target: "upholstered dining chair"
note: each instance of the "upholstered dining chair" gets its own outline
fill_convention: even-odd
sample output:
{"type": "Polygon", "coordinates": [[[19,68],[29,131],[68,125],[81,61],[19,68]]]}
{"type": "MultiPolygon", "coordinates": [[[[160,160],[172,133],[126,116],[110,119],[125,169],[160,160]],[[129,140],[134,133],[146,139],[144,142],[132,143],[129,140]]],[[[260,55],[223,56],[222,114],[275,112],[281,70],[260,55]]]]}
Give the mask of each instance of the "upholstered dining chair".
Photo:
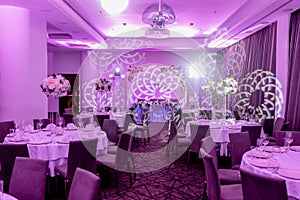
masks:
{"type": "Polygon", "coordinates": [[[241,132],[246,132],[246,130],[249,134],[250,139],[251,143],[251,146],[256,146],[257,139],[260,138],[261,134],[262,126],[260,125],[243,125],[241,128],[241,132]]]}
{"type": "Polygon", "coordinates": [[[49,161],[37,159],[20,157],[16,157],[12,173],[9,191],[9,194],[20,200],[43,200],[45,195],[46,178],[49,170],[48,165],[49,161]]]}
{"type": "MultiPolygon", "coordinates": [[[[50,124],[50,119],[44,118],[43,120],[42,118],[43,125],[41,126],[42,130],[44,127],[45,129],[47,125],[50,124]]],[[[38,129],[37,124],[38,123],[40,119],[33,119],[33,125],[35,130],[37,130],[38,129]]]]}
{"type": "Polygon", "coordinates": [[[229,135],[231,147],[231,163],[232,169],[239,169],[243,154],[251,149],[251,144],[250,137],[248,132],[242,132],[238,133],[230,133],[229,135]]]}
{"type": "Polygon", "coordinates": [[[273,131],[278,131],[282,130],[284,123],[285,119],[280,117],[279,117],[275,119],[273,131]]]}
{"type": "Polygon", "coordinates": [[[291,132],[292,134],[293,142],[290,144],[291,146],[296,145],[300,145],[300,131],[274,131],[275,141],[276,141],[276,145],[280,146],[284,146],[285,145],[284,142],[285,144],[284,138],[286,134],[286,132],[291,132]]]}
{"type": "Polygon", "coordinates": [[[288,200],[288,196],[286,186],[285,180],[283,179],[268,176],[264,175],[259,175],[259,174],[247,171],[244,169],[240,169],[241,176],[242,182],[242,186],[243,196],[244,200],[264,200],[268,199],[277,200],[288,200]]]}
{"type": "MultiPolygon", "coordinates": [[[[208,136],[209,132],[209,125],[202,125],[194,124],[190,124],[191,132],[191,144],[188,150],[188,163],[190,160],[190,155],[192,152],[195,153],[199,154],[202,143],[201,140],[207,136],[208,136]]],[[[180,138],[179,139],[180,141],[180,138]]]]}
{"type": "MultiPolygon", "coordinates": [[[[105,154],[98,156],[97,157],[97,168],[100,169],[102,165],[103,166],[112,168],[114,171],[117,187],[117,191],[119,194],[119,189],[118,184],[119,184],[117,171],[127,171],[129,175],[130,181],[130,185],[132,185],[131,169],[130,165],[129,158],[130,151],[132,147],[133,137],[133,133],[132,131],[128,131],[121,134],[118,142],[118,146],[116,154],[105,154]]],[[[99,174],[101,174],[101,171],[99,171],[99,174]]]]}
{"type": "Polygon", "coordinates": [[[218,162],[216,149],[216,145],[213,141],[210,135],[201,140],[201,148],[211,156],[214,162],[214,164],[216,167],[220,180],[220,184],[223,185],[232,184],[236,184],[241,183],[241,180],[239,170],[227,169],[218,169],[218,162]]]}
{"type": "Polygon", "coordinates": [[[108,140],[109,140],[109,145],[116,145],[118,141],[118,126],[115,120],[108,119],[104,119],[103,123],[103,127],[102,130],[106,132],[108,140]]]}
{"type": "Polygon", "coordinates": [[[63,117],[65,124],[74,123],[73,117],[74,117],[73,113],[63,113],[63,117]]]}
{"type": "Polygon", "coordinates": [[[78,167],[96,174],[96,152],[98,139],[96,138],[94,139],[89,139],[81,141],[70,141],[69,145],[68,160],[67,164],[66,165],[62,165],[55,167],[55,173],[60,176],[64,178],[65,182],[65,190],[66,198],[67,200],[68,192],[68,183],[72,182],[73,177],[77,167],[78,167]]]}
{"type": "Polygon", "coordinates": [[[215,165],[212,157],[208,153],[203,150],[205,149],[200,149],[200,152],[204,162],[206,178],[207,186],[207,195],[209,200],[243,200],[242,188],[242,184],[221,185],[220,186],[220,181],[217,169],[215,165]]]}
{"type": "Polygon", "coordinates": [[[0,154],[1,174],[1,180],[5,181],[4,182],[4,192],[8,192],[9,190],[9,186],[11,178],[12,172],[16,157],[29,157],[28,149],[26,144],[0,144],[0,154]]]}
{"type": "Polygon", "coordinates": [[[68,200],[94,200],[96,199],[100,184],[100,178],[96,175],[86,170],[82,169],[78,167],[75,172],[71,186],[70,191],[68,198],[68,200]]]}
{"type": "Polygon", "coordinates": [[[9,129],[13,129],[15,126],[14,121],[4,121],[0,122],[0,143],[3,143],[5,138],[7,135],[8,133],[9,135],[9,129]]]}

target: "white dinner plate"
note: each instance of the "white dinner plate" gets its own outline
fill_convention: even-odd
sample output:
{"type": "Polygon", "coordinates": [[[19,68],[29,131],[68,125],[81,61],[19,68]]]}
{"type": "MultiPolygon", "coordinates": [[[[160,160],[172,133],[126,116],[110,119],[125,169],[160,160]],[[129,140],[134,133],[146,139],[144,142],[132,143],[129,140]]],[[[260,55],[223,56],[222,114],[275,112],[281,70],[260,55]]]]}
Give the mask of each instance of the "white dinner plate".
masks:
{"type": "Polygon", "coordinates": [[[300,152],[300,146],[291,146],[290,149],[294,151],[300,152]]]}
{"type": "Polygon", "coordinates": [[[41,130],[43,131],[52,131],[49,129],[44,128],[44,129],[41,130]]]}
{"type": "Polygon", "coordinates": [[[56,142],[56,143],[61,144],[69,144],[69,141],[59,140],[57,141],[56,142]]]}
{"type": "Polygon", "coordinates": [[[295,179],[299,180],[300,178],[300,170],[290,169],[278,169],[277,173],[281,176],[288,178],[295,179]]]}
{"type": "Polygon", "coordinates": [[[255,149],[253,151],[252,149],[249,153],[250,156],[258,158],[269,158],[273,155],[271,153],[263,151],[259,151],[255,149]]]}
{"type": "Polygon", "coordinates": [[[11,142],[23,142],[25,140],[14,138],[9,138],[8,141],[11,142]]]}
{"type": "Polygon", "coordinates": [[[76,128],[66,128],[65,131],[75,131],[79,129],[76,128]]]}
{"type": "Polygon", "coordinates": [[[40,131],[38,130],[34,130],[30,131],[31,134],[38,133],[40,131]]]}
{"type": "Polygon", "coordinates": [[[269,159],[268,159],[253,159],[249,160],[249,163],[254,166],[264,168],[269,168],[273,167],[272,168],[280,166],[278,165],[279,164],[274,161],[269,159]]]}
{"type": "Polygon", "coordinates": [[[263,147],[259,147],[262,148],[263,151],[275,153],[282,153],[286,152],[286,148],[282,147],[277,146],[279,147],[270,146],[267,146],[263,147]]]}

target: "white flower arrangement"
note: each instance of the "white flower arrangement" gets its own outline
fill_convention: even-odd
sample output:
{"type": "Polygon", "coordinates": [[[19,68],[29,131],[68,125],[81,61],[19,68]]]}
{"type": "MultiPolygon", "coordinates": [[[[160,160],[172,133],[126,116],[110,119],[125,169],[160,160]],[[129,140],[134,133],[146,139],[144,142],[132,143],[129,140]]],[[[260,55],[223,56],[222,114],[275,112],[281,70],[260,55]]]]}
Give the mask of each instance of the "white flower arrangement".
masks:
{"type": "Polygon", "coordinates": [[[103,79],[101,79],[97,81],[96,84],[96,90],[100,92],[107,92],[111,91],[112,84],[109,80],[103,79]]]}
{"type": "Polygon", "coordinates": [[[236,93],[238,88],[238,82],[232,77],[229,77],[225,78],[222,82],[224,89],[224,93],[228,95],[236,93]]]}
{"type": "Polygon", "coordinates": [[[70,82],[61,75],[59,74],[53,74],[44,79],[42,84],[40,86],[42,90],[47,96],[53,96],[58,97],[67,95],[67,92],[71,89],[70,82]]]}

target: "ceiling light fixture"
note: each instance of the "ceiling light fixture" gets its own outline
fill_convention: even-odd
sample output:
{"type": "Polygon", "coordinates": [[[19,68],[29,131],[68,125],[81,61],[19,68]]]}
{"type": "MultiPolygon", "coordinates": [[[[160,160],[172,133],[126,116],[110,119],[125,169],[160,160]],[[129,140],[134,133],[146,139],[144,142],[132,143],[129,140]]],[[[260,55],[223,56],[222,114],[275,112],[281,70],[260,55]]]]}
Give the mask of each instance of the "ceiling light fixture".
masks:
{"type": "Polygon", "coordinates": [[[176,18],[174,10],[169,6],[165,4],[161,4],[161,0],[159,0],[158,4],[153,4],[147,7],[143,13],[142,17],[142,21],[147,24],[150,24],[150,28],[147,29],[145,33],[146,36],[152,38],[164,38],[169,36],[171,32],[167,29],[165,25],[174,23],[176,18]]]}
{"type": "Polygon", "coordinates": [[[119,15],[121,13],[128,7],[128,0],[100,0],[101,5],[104,10],[109,14],[113,16],[119,15]]]}

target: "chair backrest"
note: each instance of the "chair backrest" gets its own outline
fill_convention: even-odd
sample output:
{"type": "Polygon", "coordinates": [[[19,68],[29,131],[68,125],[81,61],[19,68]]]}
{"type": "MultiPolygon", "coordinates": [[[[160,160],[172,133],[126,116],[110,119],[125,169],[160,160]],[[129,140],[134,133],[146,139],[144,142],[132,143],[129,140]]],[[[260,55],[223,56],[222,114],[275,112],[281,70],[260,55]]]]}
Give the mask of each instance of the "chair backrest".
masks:
{"type": "Polygon", "coordinates": [[[128,127],[130,123],[134,123],[134,124],[136,123],[132,120],[130,112],[129,114],[128,112],[125,116],[124,124],[123,127],[124,131],[127,131],[128,129],[128,127]]]}
{"type": "Polygon", "coordinates": [[[218,169],[218,162],[217,157],[216,146],[215,141],[214,143],[211,136],[208,136],[204,138],[201,140],[202,146],[201,144],[201,149],[202,149],[213,158],[214,163],[217,169],[218,169]]]}
{"type": "Polygon", "coordinates": [[[242,183],[243,199],[246,200],[264,200],[268,199],[277,200],[286,200],[289,198],[288,197],[285,180],[277,178],[264,175],[262,175],[244,170],[245,169],[240,169],[240,171],[242,183]]]}
{"type": "Polygon", "coordinates": [[[117,143],[117,136],[118,130],[118,126],[115,120],[105,119],[104,118],[103,126],[102,130],[106,132],[107,136],[107,137],[111,142],[116,143],[117,143]]]}
{"type": "Polygon", "coordinates": [[[10,183],[9,194],[20,200],[43,200],[45,195],[46,177],[49,170],[48,165],[49,161],[37,159],[20,157],[17,157],[14,165],[10,183]]]}
{"type": "Polygon", "coordinates": [[[200,152],[203,158],[205,169],[206,178],[207,184],[207,191],[208,199],[213,200],[220,200],[221,198],[221,189],[219,177],[216,166],[215,165],[213,159],[208,153],[203,150],[205,149],[200,149],[200,152]]]}
{"type": "Polygon", "coordinates": [[[291,146],[296,145],[300,145],[300,131],[274,131],[275,141],[276,139],[276,145],[283,146],[284,146],[285,140],[284,142],[284,138],[286,134],[286,132],[292,132],[293,142],[290,144],[291,146]]]}
{"type": "MultiPolygon", "coordinates": [[[[46,128],[47,125],[50,124],[50,119],[44,118],[43,120],[42,118],[43,126],[42,124],[41,128],[46,128]]],[[[37,124],[39,121],[39,119],[33,119],[33,125],[35,130],[38,129],[37,124]]]]}
{"type": "Polygon", "coordinates": [[[200,148],[202,143],[201,144],[201,140],[207,136],[208,136],[209,125],[204,125],[190,124],[191,128],[191,140],[192,142],[190,146],[189,151],[197,153],[199,153],[200,148]]]}
{"type": "Polygon", "coordinates": [[[74,123],[73,116],[73,114],[71,113],[63,113],[63,116],[65,124],[74,123]]]}
{"type": "Polygon", "coordinates": [[[125,166],[128,162],[128,158],[129,154],[132,149],[133,137],[132,131],[127,131],[129,132],[125,132],[120,135],[120,139],[119,139],[115,163],[116,161],[116,169],[119,169],[125,166]]]}
{"type": "Polygon", "coordinates": [[[177,144],[177,131],[176,124],[174,123],[175,122],[170,120],[169,123],[169,127],[170,131],[169,129],[170,132],[169,137],[167,143],[168,144],[170,144],[172,141],[176,143],[174,144],[177,144]]]}
{"type": "Polygon", "coordinates": [[[1,173],[1,178],[4,182],[4,191],[7,192],[8,192],[8,190],[12,173],[13,167],[15,162],[15,158],[18,157],[29,157],[28,149],[26,144],[0,144],[0,153],[1,173]]]}
{"type": "Polygon", "coordinates": [[[262,127],[261,125],[257,125],[253,126],[251,125],[249,126],[243,125],[241,129],[241,132],[245,132],[248,131],[251,143],[251,146],[256,146],[256,142],[258,138],[260,138],[262,127]]]}
{"type": "Polygon", "coordinates": [[[230,133],[229,135],[231,147],[231,154],[232,166],[239,165],[240,165],[242,158],[243,154],[251,149],[251,144],[249,134],[248,132],[243,132],[239,133],[230,133]]]}
{"type": "Polygon", "coordinates": [[[212,110],[200,110],[199,113],[202,117],[204,119],[211,120],[212,116],[212,110]]]}
{"type": "Polygon", "coordinates": [[[289,126],[290,122],[288,121],[284,123],[281,130],[283,131],[287,131],[289,128],[289,126]]]}
{"type": "Polygon", "coordinates": [[[5,138],[7,135],[8,133],[9,135],[9,129],[13,129],[15,127],[14,122],[15,121],[2,121],[4,122],[0,122],[0,143],[3,143],[5,138]]]}
{"type": "Polygon", "coordinates": [[[110,119],[110,115],[108,114],[102,114],[98,115],[94,115],[94,118],[96,122],[98,122],[100,127],[103,128],[103,124],[105,119],[110,119]]]}
{"type": "Polygon", "coordinates": [[[77,168],[74,175],[69,194],[68,199],[69,200],[95,200],[97,195],[100,183],[100,178],[94,174],[86,170],[79,168],[77,168]]]}
{"type": "Polygon", "coordinates": [[[264,119],[263,120],[263,127],[264,133],[270,135],[268,136],[273,136],[274,120],[275,119],[271,119],[268,118],[264,119]]]}
{"type": "Polygon", "coordinates": [[[276,118],[274,125],[273,131],[281,130],[284,124],[284,118],[283,118],[277,117],[279,118],[276,118]]]}
{"type": "Polygon", "coordinates": [[[73,177],[77,167],[87,170],[93,173],[96,173],[96,152],[98,139],[96,138],[94,139],[89,139],[81,141],[70,141],[69,147],[68,158],[68,163],[67,176],[66,178],[71,181],[73,177]]]}

